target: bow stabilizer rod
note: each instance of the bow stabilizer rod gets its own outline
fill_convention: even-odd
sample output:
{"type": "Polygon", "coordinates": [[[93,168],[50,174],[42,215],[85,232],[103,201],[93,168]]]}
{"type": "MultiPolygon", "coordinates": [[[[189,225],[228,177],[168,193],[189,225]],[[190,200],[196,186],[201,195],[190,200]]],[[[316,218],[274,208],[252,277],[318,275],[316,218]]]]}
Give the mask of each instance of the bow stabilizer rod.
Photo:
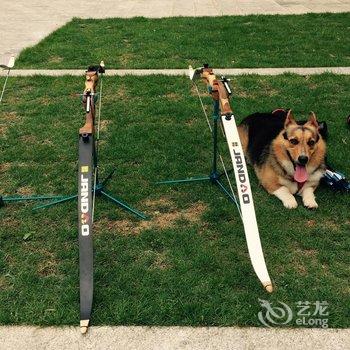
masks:
{"type": "Polygon", "coordinates": [[[218,80],[209,65],[206,64],[202,67],[194,70],[190,65],[189,70],[189,76],[192,81],[201,77],[206,84],[209,92],[214,100],[219,102],[221,120],[225,133],[227,142],[229,149],[234,171],[242,218],[250,259],[256,274],[268,293],[273,291],[273,286],[267,270],[260,239],[259,231],[256,218],[251,188],[246,163],[233,112],[230,103],[230,96],[232,92],[228,79],[223,76],[218,80]]]}

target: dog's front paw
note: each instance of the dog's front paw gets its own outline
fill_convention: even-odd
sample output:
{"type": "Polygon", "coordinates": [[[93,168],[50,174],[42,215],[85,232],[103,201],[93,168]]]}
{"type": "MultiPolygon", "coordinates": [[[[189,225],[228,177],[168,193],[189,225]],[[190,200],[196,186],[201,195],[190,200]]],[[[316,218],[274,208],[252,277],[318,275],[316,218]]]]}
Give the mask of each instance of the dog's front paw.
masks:
{"type": "Polygon", "coordinates": [[[303,203],[306,208],[310,209],[314,209],[318,208],[318,205],[314,198],[303,198],[303,203]]]}
{"type": "Polygon", "coordinates": [[[298,205],[296,199],[295,200],[294,196],[292,196],[288,198],[283,200],[283,204],[286,208],[291,209],[297,208],[298,205]]]}

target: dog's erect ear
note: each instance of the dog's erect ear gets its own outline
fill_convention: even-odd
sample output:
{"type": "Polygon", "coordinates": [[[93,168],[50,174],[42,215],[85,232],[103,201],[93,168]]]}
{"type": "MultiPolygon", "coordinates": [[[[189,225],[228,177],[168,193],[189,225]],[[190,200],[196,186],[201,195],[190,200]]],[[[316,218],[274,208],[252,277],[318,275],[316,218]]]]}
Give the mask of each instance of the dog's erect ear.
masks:
{"type": "Polygon", "coordinates": [[[316,115],[315,113],[311,111],[309,115],[309,118],[306,124],[307,124],[316,128],[317,130],[319,127],[319,126],[316,115]]]}
{"type": "Polygon", "coordinates": [[[289,110],[286,117],[284,125],[284,128],[286,128],[291,125],[296,124],[297,124],[295,120],[291,110],[289,110]]]}

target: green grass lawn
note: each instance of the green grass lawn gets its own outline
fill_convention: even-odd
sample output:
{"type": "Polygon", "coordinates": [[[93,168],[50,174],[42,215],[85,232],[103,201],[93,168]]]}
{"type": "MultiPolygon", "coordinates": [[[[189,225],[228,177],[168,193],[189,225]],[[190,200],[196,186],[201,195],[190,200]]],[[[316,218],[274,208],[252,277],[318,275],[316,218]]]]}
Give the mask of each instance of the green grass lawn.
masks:
{"type": "MultiPolygon", "coordinates": [[[[286,210],[279,200],[265,192],[251,171],[251,179],[262,242],[269,271],[277,290],[271,295],[266,294],[254,273],[249,260],[242,224],[236,209],[216,188],[209,184],[174,186],[154,186],[153,182],[165,179],[208,174],[211,162],[211,140],[199,103],[187,78],[154,77],[106,77],[104,84],[103,117],[100,161],[102,176],[115,167],[116,175],[108,186],[110,191],[152,217],[148,222],[139,221],[103,199],[97,200],[94,230],[95,262],[95,290],[93,324],[129,325],[259,325],[257,314],[261,309],[258,298],[284,302],[291,305],[299,301],[327,301],[329,305],[329,326],[334,327],[349,327],[349,197],[332,193],[327,187],[316,190],[319,209],[310,212],[300,205],[296,210],[286,210]]],[[[12,204],[0,209],[0,324],[78,324],[79,314],[78,254],[76,203],[72,202],[36,212],[31,211],[33,204],[12,204]]],[[[77,131],[83,123],[83,111],[79,98],[73,95],[83,90],[83,77],[37,77],[33,78],[11,78],[0,112],[0,194],[32,194],[37,193],[68,194],[77,192],[77,131]]],[[[328,157],[334,167],[349,176],[349,131],[345,124],[350,94],[350,77],[327,75],[318,76],[236,77],[232,79],[234,95],[232,104],[239,119],[255,111],[270,111],[278,107],[293,108],[296,117],[305,118],[310,110],[315,110],[320,120],[326,120],[329,126],[328,157]]],[[[84,24],[94,26],[98,21],[75,21],[64,30],[84,24]]],[[[225,142],[221,140],[222,154],[229,160],[225,142]]],[[[211,111],[211,98],[205,97],[205,102],[211,111]]],[[[153,23],[152,21],[137,19],[138,23],[153,23]]],[[[69,60],[72,65],[80,64],[69,60]]]]}
{"type": "Polygon", "coordinates": [[[17,62],[17,68],[85,68],[87,62],[98,62],[103,58],[109,68],[186,68],[190,64],[197,66],[207,61],[215,67],[271,67],[348,66],[350,62],[349,50],[350,42],[350,13],[317,14],[274,16],[253,16],[207,17],[198,18],[182,17],[155,19],[138,18],[126,19],[115,18],[107,19],[75,19],[51,34],[37,45],[22,52],[17,62]]]}

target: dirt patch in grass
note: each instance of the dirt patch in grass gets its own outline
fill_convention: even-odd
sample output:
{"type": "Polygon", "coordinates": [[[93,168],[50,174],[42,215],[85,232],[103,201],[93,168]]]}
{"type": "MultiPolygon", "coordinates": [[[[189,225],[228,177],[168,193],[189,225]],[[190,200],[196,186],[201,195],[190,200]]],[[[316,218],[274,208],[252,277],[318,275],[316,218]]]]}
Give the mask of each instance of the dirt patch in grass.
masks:
{"type": "Polygon", "coordinates": [[[311,227],[315,227],[316,225],[316,221],[314,220],[307,220],[307,223],[306,221],[305,226],[309,228],[311,227]]]}
{"type": "MultiPolygon", "coordinates": [[[[198,94],[195,86],[193,84],[191,87],[191,95],[194,96],[198,97],[198,94]]],[[[206,91],[199,90],[199,96],[202,97],[208,97],[208,92],[206,91]]]]}
{"type": "Polygon", "coordinates": [[[146,251],[145,254],[152,258],[153,262],[152,263],[149,267],[149,269],[161,270],[165,270],[171,267],[167,257],[167,253],[164,251],[162,252],[146,251]]]}
{"type": "Polygon", "coordinates": [[[25,162],[3,162],[5,163],[0,163],[0,172],[5,172],[11,168],[15,168],[19,167],[26,168],[33,166],[35,166],[35,163],[31,162],[23,163],[25,162]]]}
{"type": "Polygon", "coordinates": [[[308,83],[308,86],[310,90],[314,90],[318,88],[317,84],[310,83],[309,85],[308,83]]]}
{"type": "Polygon", "coordinates": [[[318,254],[318,251],[313,249],[304,249],[297,245],[294,250],[294,255],[292,261],[293,261],[293,265],[298,274],[302,276],[306,276],[308,272],[307,266],[314,266],[318,264],[317,258],[318,254]]]}
{"type": "Polygon", "coordinates": [[[249,96],[249,95],[246,90],[241,89],[238,85],[238,83],[235,87],[235,95],[242,98],[248,98],[249,96]]]}
{"type": "Polygon", "coordinates": [[[309,249],[303,249],[305,250],[301,250],[301,254],[308,257],[316,257],[318,253],[318,251],[317,250],[309,249]]]}
{"type": "Polygon", "coordinates": [[[2,290],[9,289],[11,285],[9,282],[9,281],[8,277],[4,276],[0,276],[0,290],[2,290]]]}
{"type": "Polygon", "coordinates": [[[41,144],[44,145],[48,146],[52,146],[53,145],[53,141],[49,139],[44,139],[46,140],[43,140],[41,144]]]}
{"type": "Polygon", "coordinates": [[[307,85],[309,89],[314,90],[318,88],[318,84],[315,83],[310,80],[312,80],[312,76],[308,75],[307,75],[304,77],[306,82],[307,82],[307,85]]]}
{"type": "Polygon", "coordinates": [[[20,140],[26,143],[32,143],[32,144],[36,142],[36,139],[34,135],[24,135],[18,138],[20,139],[20,140]]]}
{"type": "Polygon", "coordinates": [[[167,261],[167,257],[165,252],[161,252],[156,254],[156,257],[152,265],[152,267],[157,269],[164,270],[170,267],[167,261]]]}
{"type": "Polygon", "coordinates": [[[13,217],[6,217],[1,220],[1,222],[3,227],[7,229],[8,228],[10,229],[19,227],[21,222],[13,217]]]}
{"type": "Polygon", "coordinates": [[[0,135],[5,135],[5,134],[7,131],[9,126],[20,121],[21,119],[17,114],[16,112],[9,112],[5,113],[1,113],[0,116],[1,123],[0,126],[0,135]]]}
{"type": "Polygon", "coordinates": [[[171,93],[167,93],[165,96],[166,99],[174,101],[180,100],[181,96],[180,95],[173,92],[171,93]]]}
{"type": "Polygon", "coordinates": [[[152,209],[158,209],[161,207],[171,208],[174,207],[174,203],[168,198],[164,197],[154,200],[150,199],[148,199],[144,201],[144,204],[152,209]]]}
{"type": "Polygon", "coordinates": [[[7,127],[4,125],[0,125],[0,135],[5,135],[6,131],[7,131],[7,127]]]}
{"type": "Polygon", "coordinates": [[[43,277],[54,276],[58,275],[57,274],[57,261],[50,257],[50,258],[43,260],[38,264],[38,268],[37,270],[39,275],[43,277]]]}
{"type": "Polygon", "coordinates": [[[32,195],[34,194],[34,190],[29,186],[25,186],[18,188],[17,193],[21,195],[32,195]]]}
{"type": "Polygon", "coordinates": [[[108,126],[111,122],[112,121],[108,120],[104,119],[106,120],[101,120],[100,125],[100,131],[105,131],[108,127],[108,126]]]}
{"type": "Polygon", "coordinates": [[[191,127],[195,126],[198,118],[197,116],[193,116],[193,117],[185,122],[185,125],[191,127]]]}
{"type": "Polygon", "coordinates": [[[109,229],[122,234],[140,234],[142,231],[150,229],[158,229],[162,230],[174,227],[180,220],[184,221],[189,224],[194,224],[200,222],[200,220],[207,207],[202,202],[198,202],[186,209],[182,210],[177,210],[172,202],[165,199],[161,199],[153,202],[149,202],[149,207],[158,208],[151,213],[151,219],[146,221],[133,222],[125,220],[110,221],[106,223],[102,223],[102,225],[107,225],[109,229]],[[169,208],[173,208],[174,209],[168,213],[169,208]],[[165,210],[167,210],[167,212],[161,212],[165,210]]]}
{"type": "Polygon", "coordinates": [[[272,97],[277,96],[280,92],[271,85],[271,83],[264,80],[257,80],[257,83],[256,88],[247,90],[240,87],[238,81],[233,81],[232,84],[234,86],[234,90],[235,96],[246,99],[250,98],[253,99],[261,98],[263,96],[267,96],[272,97]]]}
{"type": "Polygon", "coordinates": [[[295,261],[294,263],[295,265],[294,264],[296,271],[297,269],[298,274],[302,276],[306,276],[307,274],[307,270],[305,266],[300,262],[295,261]]]}
{"type": "Polygon", "coordinates": [[[338,231],[340,228],[340,224],[335,222],[336,221],[330,220],[323,220],[320,224],[321,227],[326,228],[329,230],[334,231],[338,231]]]}
{"type": "Polygon", "coordinates": [[[313,249],[306,249],[302,248],[298,245],[296,245],[294,251],[297,255],[304,257],[309,257],[314,258],[318,255],[318,251],[313,249]]]}
{"type": "Polygon", "coordinates": [[[333,220],[324,220],[317,222],[315,221],[317,220],[310,219],[305,222],[305,227],[310,228],[316,228],[316,227],[320,228],[325,229],[325,228],[329,230],[334,231],[340,230],[340,224],[336,222],[333,220]]]}
{"type": "Polygon", "coordinates": [[[57,56],[51,56],[48,61],[48,63],[61,63],[63,61],[63,57],[57,56]]]}
{"type": "Polygon", "coordinates": [[[0,163],[0,172],[5,172],[11,168],[11,163],[7,162],[5,163],[0,163]]]}
{"type": "Polygon", "coordinates": [[[39,104],[47,106],[53,103],[53,99],[47,96],[43,96],[37,99],[37,103],[39,103],[39,104]]]}
{"type": "Polygon", "coordinates": [[[106,101],[106,99],[112,103],[115,103],[116,100],[128,100],[129,98],[127,87],[125,84],[121,83],[117,88],[117,90],[113,92],[114,93],[103,97],[106,101]]]}
{"type": "Polygon", "coordinates": [[[259,82],[263,92],[265,96],[269,96],[271,97],[275,96],[279,94],[279,92],[278,90],[273,88],[270,84],[270,83],[265,80],[262,80],[259,82]]]}
{"type": "Polygon", "coordinates": [[[120,65],[123,67],[128,66],[129,61],[133,61],[134,59],[134,54],[130,53],[123,53],[119,58],[120,65]]]}
{"type": "Polygon", "coordinates": [[[1,113],[0,119],[3,121],[8,122],[17,122],[21,120],[21,117],[16,114],[18,113],[14,112],[4,112],[6,113],[1,113]]]}
{"type": "Polygon", "coordinates": [[[39,259],[37,260],[39,260],[36,266],[36,270],[37,272],[41,277],[56,276],[58,275],[58,271],[57,267],[59,264],[59,262],[53,252],[43,248],[36,246],[38,245],[33,245],[30,243],[26,244],[25,242],[26,247],[31,254],[35,254],[39,259]]]}

